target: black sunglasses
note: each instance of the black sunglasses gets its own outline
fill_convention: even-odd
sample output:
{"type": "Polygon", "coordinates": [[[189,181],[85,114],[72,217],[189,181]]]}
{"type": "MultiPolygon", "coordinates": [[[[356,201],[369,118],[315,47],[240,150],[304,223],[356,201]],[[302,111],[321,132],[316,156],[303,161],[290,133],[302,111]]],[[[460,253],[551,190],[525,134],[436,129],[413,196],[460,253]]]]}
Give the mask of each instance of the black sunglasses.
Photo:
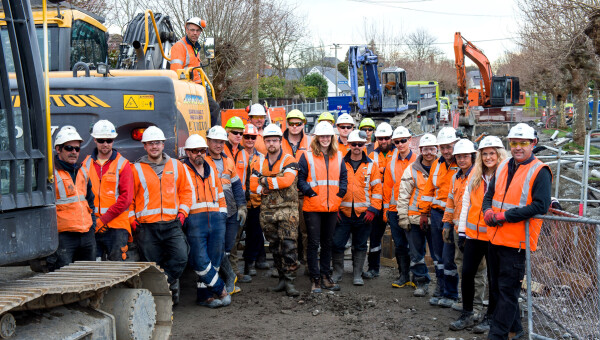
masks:
{"type": "Polygon", "coordinates": [[[398,144],[402,143],[403,144],[409,141],[407,140],[409,139],[404,138],[399,140],[394,140],[394,143],[398,145],[398,144]]]}
{"type": "Polygon", "coordinates": [[[100,144],[104,144],[104,143],[108,144],[112,144],[114,141],[114,139],[96,139],[96,142],[100,144]]]}
{"type": "Polygon", "coordinates": [[[366,131],[370,132],[374,131],[374,128],[361,128],[362,131],[366,131]]]}
{"type": "Polygon", "coordinates": [[[366,144],[362,143],[350,143],[351,146],[356,147],[362,147],[366,144]]]}
{"type": "Polygon", "coordinates": [[[378,137],[376,138],[378,141],[382,141],[389,140],[392,138],[390,137],[378,137]]]}
{"type": "Polygon", "coordinates": [[[234,135],[239,136],[240,136],[244,133],[241,131],[228,131],[234,135]]]}
{"type": "Polygon", "coordinates": [[[244,135],[243,138],[246,139],[256,140],[257,138],[257,136],[253,135],[244,135]]]}
{"type": "Polygon", "coordinates": [[[77,146],[65,145],[67,146],[63,146],[63,149],[67,151],[67,152],[71,152],[74,151],[79,152],[81,148],[77,146]]]}
{"type": "Polygon", "coordinates": [[[338,124],[338,129],[353,129],[353,126],[339,126],[338,124]]]}
{"type": "Polygon", "coordinates": [[[207,150],[206,148],[201,148],[203,149],[189,149],[187,150],[191,152],[191,153],[195,155],[195,154],[202,153],[200,154],[205,154],[207,150]]]}

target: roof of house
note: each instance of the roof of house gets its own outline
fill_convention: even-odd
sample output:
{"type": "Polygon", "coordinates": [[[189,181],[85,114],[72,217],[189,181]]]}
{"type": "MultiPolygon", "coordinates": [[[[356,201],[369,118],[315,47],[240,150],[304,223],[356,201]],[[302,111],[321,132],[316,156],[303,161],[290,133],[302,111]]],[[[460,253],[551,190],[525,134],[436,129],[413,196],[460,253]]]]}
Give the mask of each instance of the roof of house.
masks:
{"type": "MultiPolygon", "coordinates": [[[[304,75],[308,74],[308,70],[301,68],[288,68],[286,72],[285,73],[285,79],[288,80],[298,80],[302,79],[304,75]]],[[[273,69],[264,69],[262,72],[263,76],[269,77],[278,75],[277,70],[273,69]]]]}

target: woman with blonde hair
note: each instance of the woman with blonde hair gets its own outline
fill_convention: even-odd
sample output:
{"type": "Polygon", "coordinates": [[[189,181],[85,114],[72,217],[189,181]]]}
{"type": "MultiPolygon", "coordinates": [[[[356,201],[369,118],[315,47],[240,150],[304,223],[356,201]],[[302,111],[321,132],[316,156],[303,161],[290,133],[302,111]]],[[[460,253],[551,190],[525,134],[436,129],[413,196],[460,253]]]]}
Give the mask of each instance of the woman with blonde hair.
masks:
{"type": "MultiPolygon", "coordinates": [[[[498,166],[508,155],[500,139],[494,136],[487,136],[481,142],[478,148],[477,156],[464,193],[461,213],[459,219],[458,232],[459,236],[458,245],[463,254],[462,280],[461,285],[463,304],[463,311],[458,320],[450,324],[451,330],[461,330],[473,326],[476,321],[473,311],[473,304],[475,297],[475,277],[483,257],[487,257],[489,241],[487,234],[487,226],[484,221],[482,207],[483,199],[489,183],[493,177],[498,166]]],[[[477,333],[482,333],[489,330],[489,322],[494,311],[496,303],[495,299],[490,295],[488,309],[481,323],[472,330],[477,333]]],[[[488,283],[490,280],[489,267],[487,273],[488,283]]]]}
{"type": "Polygon", "coordinates": [[[340,290],[339,285],[335,284],[331,278],[332,272],[330,264],[332,255],[332,241],[337,219],[340,204],[347,190],[347,171],[343,163],[343,155],[338,150],[333,126],[324,121],[317,124],[309,150],[302,154],[299,163],[298,188],[304,193],[303,204],[303,211],[308,234],[307,257],[307,264],[312,284],[311,292],[316,293],[321,292],[321,288],[332,290],[340,290]],[[319,247],[321,247],[319,264],[319,247]]]}

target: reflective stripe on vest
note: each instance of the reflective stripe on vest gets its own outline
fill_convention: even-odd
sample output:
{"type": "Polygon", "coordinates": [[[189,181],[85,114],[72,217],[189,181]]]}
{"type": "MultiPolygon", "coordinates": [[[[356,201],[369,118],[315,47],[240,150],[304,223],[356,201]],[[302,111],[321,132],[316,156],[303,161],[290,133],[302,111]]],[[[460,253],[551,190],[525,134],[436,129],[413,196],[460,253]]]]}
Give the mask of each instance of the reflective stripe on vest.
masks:
{"type": "Polygon", "coordinates": [[[58,232],[87,232],[93,224],[90,207],[86,199],[87,188],[89,179],[88,173],[83,166],[77,172],[75,182],[67,171],[63,170],[58,171],[54,169],[56,194],[56,211],[58,232]]]}
{"type": "MultiPolygon", "coordinates": [[[[367,208],[371,206],[371,200],[369,195],[369,191],[370,185],[374,185],[378,184],[378,180],[373,181],[369,182],[371,175],[373,164],[373,162],[369,162],[365,176],[364,190],[365,196],[365,202],[361,202],[357,203],[353,202],[341,202],[340,206],[347,207],[352,207],[354,203],[354,207],[365,207],[367,208]],[[370,184],[374,182],[376,184],[370,184]]],[[[381,195],[374,195],[373,198],[377,198],[382,199],[381,195]]]]}
{"type": "MultiPolygon", "coordinates": [[[[529,190],[532,184],[531,180],[533,176],[536,172],[538,168],[544,165],[542,162],[538,162],[532,165],[528,171],[524,182],[522,186],[522,191],[519,202],[519,205],[510,204],[508,203],[495,200],[492,200],[492,207],[505,210],[521,207],[527,205],[527,199],[529,194],[529,190]]],[[[509,158],[508,160],[503,161],[496,171],[496,178],[507,165],[509,158]]]]}
{"type": "MultiPolygon", "coordinates": [[[[119,188],[120,174],[126,161],[127,160],[118,153],[114,161],[117,161],[117,165],[115,169],[115,178],[116,180],[114,192],[115,198],[114,196],[115,201],[119,198],[119,188]]],[[[91,156],[87,156],[84,162],[84,166],[88,172],[91,173],[93,164],[92,165],[92,160],[91,156]]],[[[100,207],[100,211],[98,205],[95,206],[95,213],[105,214],[108,211],[109,207],[100,207]]],[[[98,189],[99,193],[95,193],[98,202],[100,202],[100,198],[98,197],[102,191],[101,188],[102,183],[100,178],[100,185],[98,189]]]]}
{"type": "MultiPolygon", "coordinates": [[[[313,188],[317,186],[325,186],[330,185],[335,186],[339,186],[339,181],[325,180],[317,181],[316,177],[316,173],[314,159],[312,151],[308,151],[306,154],[307,160],[309,164],[310,168],[311,176],[311,180],[308,184],[313,188]]],[[[341,168],[343,159],[339,150],[337,153],[338,161],[341,170],[341,168]]],[[[262,170],[262,161],[261,163],[261,172],[262,170]]]]}
{"type": "MultiPolygon", "coordinates": [[[[161,204],[161,208],[152,209],[148,209],[149,201],[149,191],[147,182],[142,168],[141,163],[135,163],[134,166],[138,173],[140,183],[143,189],[144,201],[144,206],[143,211],[135,212],[135,216],[138,218],[145,216],[153,215],[162,213],[167,214],[176,215],[178,211],[177,207],[173,209],[166,208],[162,208],[162,201],[161,204]]],[[[177,161],[173,158],[169,158],[173,168],[174,181],[174,185],[176,185],[178,177],[177,161]]],[[[181,204],[178,208],[186,210],[189,212],[190,208],[183,204],[181,204]]],[[[163,180],[159,177],[159,181],[163,180]]],[[[164,169],[163,174],[164,176],[164,169]]]]}

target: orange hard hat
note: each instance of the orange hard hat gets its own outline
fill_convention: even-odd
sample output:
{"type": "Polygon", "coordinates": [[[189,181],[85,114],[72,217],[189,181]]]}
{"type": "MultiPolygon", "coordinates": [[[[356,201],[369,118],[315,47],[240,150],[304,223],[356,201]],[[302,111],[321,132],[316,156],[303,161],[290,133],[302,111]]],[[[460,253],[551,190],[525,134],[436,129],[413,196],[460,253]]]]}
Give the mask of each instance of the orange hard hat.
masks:
{"type": "Polygon", "coordinates": [[[247,123],[245,127],[243,133],[243,135],[252,135],[256,136],[258,135],[258,131],[256,127],[252,124],[247,123]]]}

